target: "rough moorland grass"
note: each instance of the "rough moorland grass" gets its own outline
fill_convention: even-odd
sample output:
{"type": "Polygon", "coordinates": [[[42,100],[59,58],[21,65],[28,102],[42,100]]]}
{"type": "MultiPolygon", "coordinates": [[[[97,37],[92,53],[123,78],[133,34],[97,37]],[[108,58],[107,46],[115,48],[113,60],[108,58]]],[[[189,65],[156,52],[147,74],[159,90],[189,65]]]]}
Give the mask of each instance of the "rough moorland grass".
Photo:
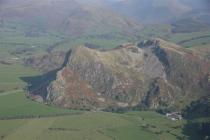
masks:
{"type": "Polygon", "coordinates": [[[120,114],[100,112],[95,113],[91,112],[88,112],[83,114],[78,115],[74,115],[58,117],[35,119],[21,120],[13,121],[15,120],[8,120],[0,121],[0,131],[0,136],[4,136],[4,140],[15,140],[19,139],[24,140],[83,140],[140,140],[138,139],[147,140],[176,140],[180,137],[184,136],[181,132],[181,128],[184,122],[173,122],[162,116],[154,112],[132,112],[124,114],[120,114]],[[2,128],[8,123],[6,129],[2,128]]]}

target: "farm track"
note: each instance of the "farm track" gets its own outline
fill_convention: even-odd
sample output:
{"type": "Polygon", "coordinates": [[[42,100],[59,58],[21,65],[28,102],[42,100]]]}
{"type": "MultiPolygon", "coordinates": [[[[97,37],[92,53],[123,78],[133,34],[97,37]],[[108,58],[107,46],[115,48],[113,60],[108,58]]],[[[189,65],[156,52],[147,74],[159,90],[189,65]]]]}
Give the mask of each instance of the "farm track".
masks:
{"type": "Polygon", "coordinates": [[[24,91],[22,90],[14,90],[10,91],[4,92],[0,94],[0,98],[2,96],[11,95],[9,94],[14,94],[24,91]]]}

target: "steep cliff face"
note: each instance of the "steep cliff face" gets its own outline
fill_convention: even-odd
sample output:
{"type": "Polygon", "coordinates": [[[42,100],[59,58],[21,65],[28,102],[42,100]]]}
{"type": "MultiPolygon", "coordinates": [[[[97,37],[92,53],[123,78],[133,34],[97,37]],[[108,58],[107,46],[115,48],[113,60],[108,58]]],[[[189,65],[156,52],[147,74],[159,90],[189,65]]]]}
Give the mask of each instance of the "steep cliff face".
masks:
{"type": "Polygon", "coordinates": [[[141,106],[152,109],[155,109],[163,107],[172,107],[176,106],[181,108],[183,106],[182,102],[193,100],[193,96],[196,98],[207,94],[208,85],[201,86],[203,79],[209,72],[209,63],[196,56],[190,51],[164,41],[159,39],[146,41],[137,45],[131,44],[125,44],[120,46],[115,49],[107,51],[99,51],[82,46],[74,49],[68,59],[68,62],[64,68],[57,73],[57,78],[48,87],[48,94],[46,99],[48,103],[57,105],[68,108],[81,109],[104,109],[112,107],[115,108],[127,108],[141,106]],[[192,99],[187,98],[192,96],[192,99]]]}
{"type": "Polygon", "coordinates": [[[167,78],[170,83],[174,86],[180,91],[181,95],[180,97],[176,99],[176,105],[182,107],[182,105],[184,105],[189,104],[192,100],[196,100],[199,98],[209,94],[209,89],[210,87],[207,80],[207,75],[209,75],[210,69],[210,63],[209,59],[206,59],[205,56],[199,55],[195,52],[167,42],[160,40],[159,42],[159,46],[166,52],[168,61],[170,65],[168,68],[167,78]]]}

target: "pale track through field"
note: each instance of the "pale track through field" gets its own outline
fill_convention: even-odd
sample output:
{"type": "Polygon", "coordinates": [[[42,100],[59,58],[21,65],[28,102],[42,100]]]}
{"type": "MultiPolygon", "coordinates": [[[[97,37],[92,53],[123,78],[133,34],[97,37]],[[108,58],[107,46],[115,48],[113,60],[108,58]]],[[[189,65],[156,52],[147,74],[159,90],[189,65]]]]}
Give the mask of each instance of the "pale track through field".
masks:
{"type": "Polygon", "coordinates": [[[21,92],[23,92],[23,90],[11,90],[13,91],[9,91],[1,93],[0,92],[0,97],[3,96],[10,95],[11,94],[15,94],[21,92]]]}

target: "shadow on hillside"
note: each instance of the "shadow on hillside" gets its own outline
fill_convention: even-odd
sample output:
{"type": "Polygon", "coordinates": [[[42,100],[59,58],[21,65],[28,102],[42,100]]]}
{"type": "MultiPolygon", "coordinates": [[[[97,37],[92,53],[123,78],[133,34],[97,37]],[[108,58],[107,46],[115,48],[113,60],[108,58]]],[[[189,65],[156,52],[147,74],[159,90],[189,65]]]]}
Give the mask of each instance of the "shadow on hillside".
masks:
{"type": "Polygon", "coordinates": [[[43,97],[43,99],[46,99],[47,93],[47,88],[52,81],[56,79],[56,74],[58,70],[54,70],[52,71],[51,71],[45,74],[36,76],[28,77],[20,77],[21,80],[27,83],[27,85],[26,89],[29,93],[30,94],[35,95],[39,95],[43,97]]]}
{"type": "Polygon", "coordinates": [[[186,125],[184,126],[183,130],[183,134],[187,136],[189,138],[186,140],[210,140],[210,122],[192,122],[188,121],[186,125]]]}
{"type": "Polygon", "coordinates": [[[68,58],[69,58],[71,54],[71,50],[69,51],[68,51],[66,55],[63,63],[60,68],[50,71],[42,75],[27,77],[20,77],[21,80],[27,83],[27,85],[26,90],[30,93],[28,94],[35,95],[39,95],[44,99],[46,99],[47,95],[47,87],[49,86],[52,81],[56,80],[56,76],[58,71],[62,70],[64,66],[65,67],[66,66],[68,62],[68,58]]]}
{"type": "Polygon", "coordinates": [[[183,130],[183,134],[187,136],[188,137],[187,140],[202,140],[201,136],[198,134],[198,130],[197,127],[198,129],[198,124],[196,123],[186,122],[188,123],[184,126],[183,130]]]}

